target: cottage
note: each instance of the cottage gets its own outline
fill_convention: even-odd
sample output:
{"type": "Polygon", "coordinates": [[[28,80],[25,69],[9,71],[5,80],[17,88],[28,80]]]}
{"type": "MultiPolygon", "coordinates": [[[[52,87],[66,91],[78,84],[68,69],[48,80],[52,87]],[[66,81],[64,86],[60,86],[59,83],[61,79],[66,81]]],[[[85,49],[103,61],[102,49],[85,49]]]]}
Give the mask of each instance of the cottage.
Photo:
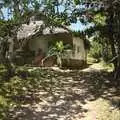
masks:
{"type": "MultiPolygon", "coordinates": [[[[41,55],[40,57],[39,55],[40,60],[45,57],[48,51],[51,44],[52,43],[57,41],[61,41],[65,44],[70,44],[72,47],[72,49],[66,51],[64,56],[62,57],[63,65],[63,66],[72,67],[79,67],[83,66],[86,62],[86,53],[84,45],[84,41],[78,37],[74,37],[70,31],[70,30],[64,27],[58,27],[46,26],[44,21],[43,19],[39,20],[34,18],[36,17],[33,17],[30,21],[30,23],[28,24],[23,24],[19,31],[17,35],[18,40],[21,41],[22,41],[24,48],[26,48],[26,52],[34,52],[34,56],[35,55],[33,59],[38,59],[37,54],[38,54],[38,50],[41,55]]],[[[49,58],[48,61],[52,61],[52,64],[51,62],[47,62],[49,63],[45,66],[52,66],[54,63],[55,58],[53,59],[49,58]]],[[[41,64],[37,64],[38,66],[41,64]]],[[[32,64],[32,59],[31,62],[32,64]]]]}

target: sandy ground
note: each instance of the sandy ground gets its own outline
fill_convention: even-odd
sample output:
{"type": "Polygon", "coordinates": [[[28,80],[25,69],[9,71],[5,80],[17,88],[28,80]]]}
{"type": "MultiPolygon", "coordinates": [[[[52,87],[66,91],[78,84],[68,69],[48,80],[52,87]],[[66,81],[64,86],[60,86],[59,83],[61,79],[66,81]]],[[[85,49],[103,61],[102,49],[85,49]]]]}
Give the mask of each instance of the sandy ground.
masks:
{"type": "Polygon", "coordinates": [[[54,73],[54,77],[52,77],[51,81],[49,84],[50,79],[46,80],[46,84],[48,82],[49,86],[45,89],[39,87],[39,88],[36,92],[32,93],[28,96],[26,96],[26,103],[25,103],[19,106],[21,107],[16,107],[12,110],[9,113],[9,120],[120,120],[120,119],[116,118],[114,119],[110,119],[99,117],[105,110],[107,116],[111,112],[111,108],[109,105],[109,98],[111,98],[111,96],[115,95],[116,91],[116,89],[112,86],[110,86],[110,83],[106,76],[103,76],[104,73],[99,72],[103,70],[101,66],[96,64],[96,65],[90,67],[82,70],[61,70],[57,68],[51,68],[54,73]],[[105,106],[105,109],[102,107],[105,106]],[[28,100],[31,99],[32,97],[32,100],[28,100]]]}

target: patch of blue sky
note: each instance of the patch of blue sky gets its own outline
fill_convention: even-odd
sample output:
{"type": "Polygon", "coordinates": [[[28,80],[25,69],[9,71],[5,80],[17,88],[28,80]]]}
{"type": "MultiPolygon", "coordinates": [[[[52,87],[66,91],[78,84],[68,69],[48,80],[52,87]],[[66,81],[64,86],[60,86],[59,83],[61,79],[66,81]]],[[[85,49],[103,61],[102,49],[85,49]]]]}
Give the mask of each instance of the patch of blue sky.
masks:
{"type": "Polygon", "coordinates": [[[60,5],[59,8],[59,12],[64,12],[65,8],[63,5],[60,5]]]}
{"type": "Polygon", "coordinates": [[[7,8],[3,8],[2,11],[4,19],[7,20],[11,18],[12,17],[9,10],[7,8]]]}
{"type": "MultiPolygon", "coordinates": [[[[88,28],[92,26],[93,26],[93,24],[89,24],[85,25],[83,24],[79,21],[76,22],[78,23],[70,23],[72,24],[68,27],[73,31],[83,31],[88,28]]],[[[2,11],[3,11],[4,19],[7,20],[11,18],[11,14],[10,16],[9,12],[7,8],[3,8],[2,11]]],[[[64,12],[65,8],[63,5],[60,5],[59,8],[59,12],[64,12]]],[[[81,8],[83,6],[76,6],[81,8]]],[[[68,12],[69,12],[69,11],[68,10],[68,12]]]]}
{"type": "MultiPolygon", "coordinates": [[[[91,27],[92,26],[94,25],[91,23],[90,23],[86,25],[82,24],[78,19],[77,23],[70,23],[72,24],[68,27],[73,31],[84,31],[86,29],[91,27]]],[[[65,8],[63,5],[60,5],[59,8],[59,12],[64,12],[65,8]]],[[[77,5],[76,8],[80,9],[85,8],[83,5],[77,5]]],[[[67,12],[69,13],[72,12],[68,10],[67,12]]]]}
{"type": "Polygon", "coordinates": [[[82,31],[86,30],[86,29],[91,27],[92,26],[94,25],[90,23],[86,25],[83,24],[79,21],[76,22],[78,23],[70,23],[72,24],[68,27],[73,31],[82,31]]]}

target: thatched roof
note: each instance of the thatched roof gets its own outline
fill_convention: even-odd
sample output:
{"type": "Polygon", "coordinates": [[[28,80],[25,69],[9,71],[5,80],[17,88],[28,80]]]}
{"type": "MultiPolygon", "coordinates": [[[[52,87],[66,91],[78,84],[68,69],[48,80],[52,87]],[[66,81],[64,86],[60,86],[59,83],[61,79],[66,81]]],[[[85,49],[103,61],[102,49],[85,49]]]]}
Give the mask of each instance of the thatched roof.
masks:
{"type": "Polygon", "coordinates": [[[55,34],[62,33],[69,33],[69,29],[68,31],[67,28],[59,27],[53,27],[49,26],[49,27],[45,25],[44,21],[40,20],[41,21],[32,21],[28,24],[23,24],[18,32],[17,37],[18,39],[22,39],[27,38],[31,36],[35,36],[33,35],[40,33],[38,34],[45,35],[55,34]]]}

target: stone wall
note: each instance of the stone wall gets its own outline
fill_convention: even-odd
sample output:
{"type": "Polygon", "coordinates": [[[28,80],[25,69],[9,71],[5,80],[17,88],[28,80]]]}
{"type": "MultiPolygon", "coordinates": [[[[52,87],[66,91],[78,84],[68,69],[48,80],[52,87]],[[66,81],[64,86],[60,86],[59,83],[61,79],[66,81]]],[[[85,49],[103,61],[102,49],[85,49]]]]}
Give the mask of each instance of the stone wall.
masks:
{"type": "Polygon", "coordinates": [[[80,37],[73,37],[73,50],[72,59],[74,59],[86,61],[86,51],[84,46],[84,42],[81,38],[80,40],[80,37]]]}
{"type": "Polygon", "coordinates": [[[84,45],[84,41],[78,37],[74,37],[73,40],[73,49],[71,50],[66,50],[63,56],[62,57],[62,65],[63,67],[76,68],[84,68],[86,65],[86,60],[87,62],[86,57],[86,51],[84,45]]]}
{"type": "Polygon", "coordinates": [[[62,67],[65,67],[73,69],[80,69],[85,67],[86,65],[86,61],[82,60],[72,59],[62,59],[62,67]]]}

